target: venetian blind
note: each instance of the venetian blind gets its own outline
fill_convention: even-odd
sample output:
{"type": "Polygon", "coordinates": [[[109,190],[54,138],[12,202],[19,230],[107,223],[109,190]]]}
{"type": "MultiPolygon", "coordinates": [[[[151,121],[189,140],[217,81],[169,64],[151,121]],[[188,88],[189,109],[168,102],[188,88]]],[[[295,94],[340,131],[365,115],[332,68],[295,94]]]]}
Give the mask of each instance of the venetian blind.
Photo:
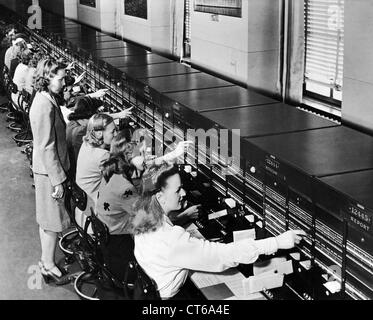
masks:
{"type": "Polygon", "coordinates": [[[305,0],[305,40],[306,47],[305,76],[305,82],[314,83],[318,85],[325,86],[338,91],[342,91],[343,73],[344,32],[344,0],[305,0]]]}

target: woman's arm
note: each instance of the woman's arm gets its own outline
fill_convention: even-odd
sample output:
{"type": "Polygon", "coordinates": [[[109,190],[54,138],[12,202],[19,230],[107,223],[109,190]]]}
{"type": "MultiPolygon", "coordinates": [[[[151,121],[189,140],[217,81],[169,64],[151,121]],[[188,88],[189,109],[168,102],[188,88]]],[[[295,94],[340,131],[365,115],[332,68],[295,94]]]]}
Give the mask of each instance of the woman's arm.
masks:
{"type": "MultiPolygon", "coordinates": [[[[110,115],[114,120],[119,119],[127,118],[128,117],[132,114],[131,109],[133,108],[127,108],[129,109],[124,109],[123,111],[115,113],[103,112],[106,114],[110,115]]],[[[100,99],[104,97],[108,90],[109,89],[101,89],[93,93],[86,95],[86,96],[91,98],[95,100],[96,101],[100,102],[100,105],[104,104],[103,103],[100,99]]]]}
{"type": "Polygon", "coordinates": [[[123,111],[115,113],[110,113],[106,112],[106,114],[110,115],[114,120],[127,118],[132,114],[131,109],[132,111],[132,106],[131,108],[125,109],[123,111]]]}
{"type": "Polygon", "coordinates": [[[236,266],[240,263],[247,264],[254,263],[261,254],[269,255],[274,253],[279,249],[288,249],[292,247],[301,240],[300,235],[304,235],[304,231],[288,231],[277,237],[273,237],[261,240],[248,239],[237,242],[226,244],[212,242],[191,237],[189,233],[180,227],[173,227],[172,234],[170,237],[172,248],[169,254],[168,260],[171,265],[186,269],[213,272],[220,272],[232,267],[236,266]]]}
{"type": "Polygon", "coordinates": [[[199,209],[200,205],[193,205],[183,211],[173,215],[169,215],[169,217],[173,224],[177,225],[182,226],[189,222],[198,218],[199,216],[199,209]]]}
{"type": "Polygon", "coordinates": [[[146,164],[147,168],[150,168],[154,166],[158,166],[165,162],[172,162],[176,159],[181,156],[186,152],[188,147],[194,143],[191,141],[181,141],[173,151],[166,154],[160,157],[149,160],[146,160],[146,164]]]}

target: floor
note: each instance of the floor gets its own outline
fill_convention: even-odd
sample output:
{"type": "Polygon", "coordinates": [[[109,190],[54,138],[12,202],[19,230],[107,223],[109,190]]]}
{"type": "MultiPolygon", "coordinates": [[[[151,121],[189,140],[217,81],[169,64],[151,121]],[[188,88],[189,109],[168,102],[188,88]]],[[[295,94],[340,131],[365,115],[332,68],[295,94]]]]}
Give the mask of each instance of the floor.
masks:
{"type": "MultiPolygon", "coordinates": [[[[35,209],[34,190],[32,186],[33,181],[30,175],[29,165],[25,155],[21,153],[22,147],[18,147],[12,139],[14,133],[7,129],[6,114],[0,112],[0,162],[1,166],[0,177],[0,300],[6,299],[55,300],[77,300],[78,296],[74,292],[72,284],[59,287],[45,284],[42,279],[37,264],[40,258],[40,246],[38,232],[38,227],[35,220],[35,209]]],[[[63,258],[62,253],[58,251],[58,261],[63,258]]],[[[0,96],[0,104],[4,102],[4,98],[0,96]]]]}

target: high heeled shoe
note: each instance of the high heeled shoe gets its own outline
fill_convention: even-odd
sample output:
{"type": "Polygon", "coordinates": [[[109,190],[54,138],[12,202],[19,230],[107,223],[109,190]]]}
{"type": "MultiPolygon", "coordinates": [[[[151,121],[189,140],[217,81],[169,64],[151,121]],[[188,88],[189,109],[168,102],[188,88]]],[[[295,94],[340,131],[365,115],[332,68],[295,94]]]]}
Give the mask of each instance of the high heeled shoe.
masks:
{"type": "Polygon", "coordinates": [[[57,285],[64,285],[72,281],[69,275],[64,272],[61,271],[57,266],[53,266],[52,268],[48,269],[47,269],[42,261],[39,262],[39,266],[41,273],[41,274],[46,284],[53,283],[57,285]],[[52,270],[54,267],[58,268],[61,272],[61,276],[58,275],[52,272],[52,270]]]}

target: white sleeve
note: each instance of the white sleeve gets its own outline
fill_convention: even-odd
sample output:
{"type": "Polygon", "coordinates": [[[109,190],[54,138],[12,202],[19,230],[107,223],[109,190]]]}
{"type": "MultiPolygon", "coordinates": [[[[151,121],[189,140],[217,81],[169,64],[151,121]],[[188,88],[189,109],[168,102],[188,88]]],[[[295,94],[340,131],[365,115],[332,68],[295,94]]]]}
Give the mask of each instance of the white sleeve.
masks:
{"type": "Polygon", "coordinates": [[[20,85],[21,87],[20,78],[20,71],[19,73],[20,67],[19,69],[20,65],[20,63],[16,68],[14,73],[12,81],[13,81],[13,83],[17,85],[17,88],[19,92],[20,90],[20,85]]]}
{"type": "Polygon", "coordinates": [[[277,251],[278,247],[275,238],[270,238],[256,241],[252,239],[248,239],[237,242],[226,244],[211,242],[191,237],[189,233],[182,228],[174,226],[170,240],[171,249],[169,254],[168,261],[170,264],[176,267],[199,271],[220,272],[232,267],[236,267],[239,263],[248,264],[255,262],[260,254],[271,254],[277,251]]]}
{"type": "Polygon", "coordinates": [[[25,67],[23,71],[22,69],[22,73],[20,77],[19,84],[19,88],[20,86],[19,90],[21,91],[25,88],[26,80],[27,70],[27,66],[26,69],[25,67]]]}

